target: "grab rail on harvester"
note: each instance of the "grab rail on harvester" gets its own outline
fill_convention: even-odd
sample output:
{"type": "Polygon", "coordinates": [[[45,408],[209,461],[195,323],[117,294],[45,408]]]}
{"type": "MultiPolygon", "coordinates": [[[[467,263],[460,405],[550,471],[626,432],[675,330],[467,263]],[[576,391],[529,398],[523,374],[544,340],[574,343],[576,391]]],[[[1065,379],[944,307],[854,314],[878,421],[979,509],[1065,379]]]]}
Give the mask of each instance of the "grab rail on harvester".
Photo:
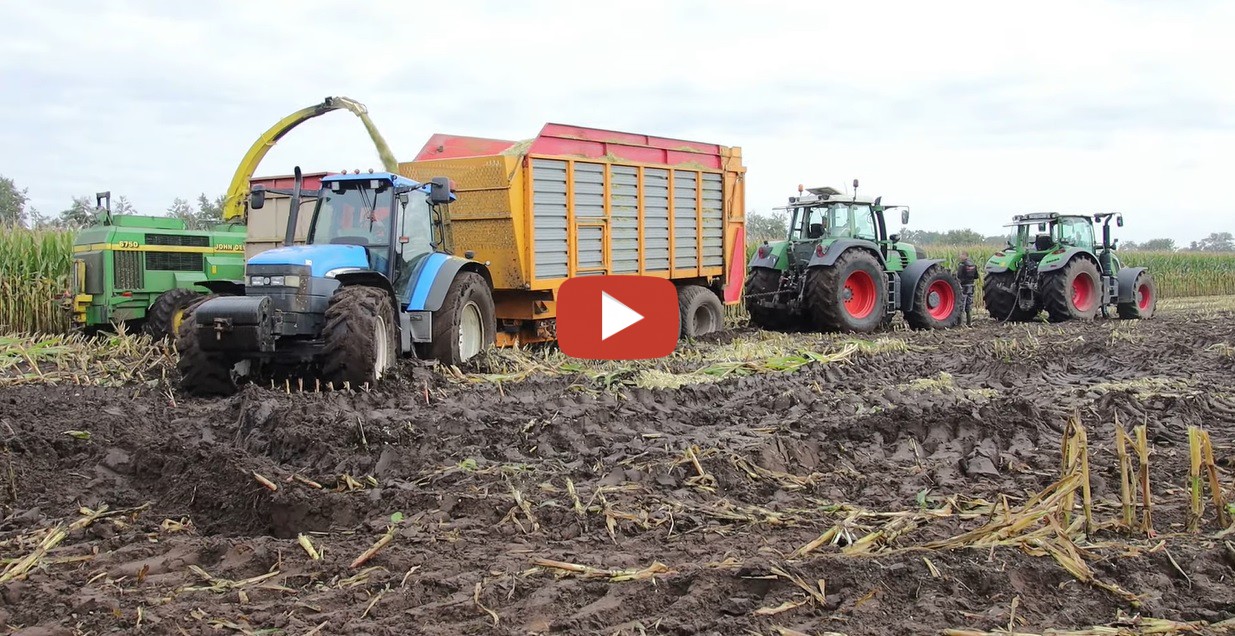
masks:
{"type": "Polygon", "coordinates": [[[261,135],[248,150],[238,167],[228,188],[223,205],[223,221],[228,222],[244,222],[247,213],[250,182],[258,165],[275,143],[299,124],[332,111],[342,109],[348,110],[361,119],[374,142],[386,170],[398,174],[398,166],[391,151],[368,117],[367,107],[356,100],[345,97],[326,97],[323,102],[300,110],[285,117],[261,135]]]}

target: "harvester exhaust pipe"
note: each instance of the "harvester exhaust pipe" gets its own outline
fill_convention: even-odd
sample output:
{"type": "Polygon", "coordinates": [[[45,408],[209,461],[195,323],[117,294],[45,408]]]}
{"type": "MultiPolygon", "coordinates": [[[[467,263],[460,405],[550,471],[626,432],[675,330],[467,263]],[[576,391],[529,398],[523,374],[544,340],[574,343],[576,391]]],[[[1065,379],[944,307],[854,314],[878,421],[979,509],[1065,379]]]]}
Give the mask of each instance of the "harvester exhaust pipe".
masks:
{"type": "Polygon", "coordinates": [[[294,183],[293,190],[290,201],[290,206],[284,242],[284,246],[290,246],[294,245],[298,223],[298,214],[301,202],[301,196],[303,181],[302,169],[297,165],[294,169],[294,183]]]}

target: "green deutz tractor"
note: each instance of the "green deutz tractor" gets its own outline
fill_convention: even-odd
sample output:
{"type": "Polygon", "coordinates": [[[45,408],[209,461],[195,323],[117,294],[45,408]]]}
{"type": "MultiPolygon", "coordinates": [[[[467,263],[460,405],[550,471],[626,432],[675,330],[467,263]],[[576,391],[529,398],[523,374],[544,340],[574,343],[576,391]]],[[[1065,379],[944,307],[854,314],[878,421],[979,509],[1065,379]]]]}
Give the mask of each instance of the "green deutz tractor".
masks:
{"type": "Polygon", "coordinates": [[[947,328],[958,325],[962,311],[959,281],[938,259],[928,259],[922,249],[900,241],[897,234],[888,234],[884,211],[901,207],[901,223],[908,223],[909,209],[904,206],[883,206],[880,197],[872,199],[856,196],[858,181],[854,181],[855,195],[848,196],[831,187],[810,188],[807,194],[789,198],[787,209],[791,214],[787,241],[761,244],[750,261],[745,290],[745,303],[754,325],[773,330],[800,329],[827,331],[869,332],[890,324],[898,310],[911,327],[917,329],[947,328]]]}
{"type": "Polygon", "coordinates": [[[984,304],[992,317],[1000,321],[1033,321],[1044,309],[1052,322],[1094,319],[1099,312],[1106,317],[1111,306],[1116,307],[1118,317],[1126,319],[1150,318],[1155,312],[1158,294],[1152,275],[1143,267],[1123,267],[1114,253],[1118,241],[1111,239],[1110,223],[1113,219],[1120,228],[1123,224],[1122,215],[1111,213],[1096,214],[1092,216],[1051,213],[1033,213],[1013,216],[1007,247],[990,258],[985,267],[986,274],[983,286],[984,304]],[[1102,223],[1102,243],[1095,244],[1094,223],[1102,223]]]}
{"type": "Polygon", "coordinates": [[[206,292],[196,284],[210,280],[243,280],[244,272],[246,228],[242,225],[220,225],[213,230],[189,231],[183,221],[168,217],[123,214],[111,215],[109,192],[96,194],[97,224],[81,229],[75,237],[70,297],[66,303],[73,329],[90,332],[124,323],[128,329],[140,328],[157,339],[175,335],[185,307],[206,292]]]}

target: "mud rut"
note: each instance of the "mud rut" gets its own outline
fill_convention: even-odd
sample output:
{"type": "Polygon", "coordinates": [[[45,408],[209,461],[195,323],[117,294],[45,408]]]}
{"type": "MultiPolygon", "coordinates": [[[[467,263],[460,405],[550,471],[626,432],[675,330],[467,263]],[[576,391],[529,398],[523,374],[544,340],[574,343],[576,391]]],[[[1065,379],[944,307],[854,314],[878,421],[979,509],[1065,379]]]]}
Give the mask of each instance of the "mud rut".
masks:
{"type": "MultiPolygon", "coordinates": [[[[944,333],[896,333],[912,350],[858,355],[844,362],[662,391],[633,389],[605,392],[575,378],[534,378],[501,386],[463,384],[423,367],[409,367],[399,383],[371,393],[291,394],[252,387],[226,400],[173,399],[156,388],[21,387],[0,393],[1,491],[0,555],[15,560],[30,554],[51,526],[81,519],[80,507],[121,513],[79,524],[23,578],[0,587],[0,624],[34,633],[285,633],[289,634],[634,633],[693,634],[782,633],[910,634],[954,628],[1036,630],[1086,627],[1137,615],[1213,623],[1235,616],[1235,569],[1210,503],[1200,534],[1183,533],[1188,461],[1187,425],[1203,425],[1211,432],[1227,486],[1235,421],[1235,331],[1232,312],[1210,311],[1198,316],[1175,312],[1149,322],[980,327],[944,333]],[[1013,507],[1060,478],[1060,432],[1075,409],[1090,432],[1093,493],[1104,521],[1119,516],[1113,419],[1149,428],[1158,539],[1100,530],[1085,556],[1094,576],[1139,596],[1140,605],[1079,580],[1050,557],[1021,546],[906,551],[983,525],[1003,495],[1013,507]],[[859,555],[842,554],[846,545],[886,525],[890,512],[944,511],[859,555]],[[395,512],[403,515],[388,546],[360,568],[348,566],[386,531],[395,512]],[[801,554],[802,548],[839,523],[839,538],[801,554]],[[296,540],[302,533],[324,557],[314,562],[296,540]]],[[[726,334],[704,348],[754,333],[726,334]]]]}

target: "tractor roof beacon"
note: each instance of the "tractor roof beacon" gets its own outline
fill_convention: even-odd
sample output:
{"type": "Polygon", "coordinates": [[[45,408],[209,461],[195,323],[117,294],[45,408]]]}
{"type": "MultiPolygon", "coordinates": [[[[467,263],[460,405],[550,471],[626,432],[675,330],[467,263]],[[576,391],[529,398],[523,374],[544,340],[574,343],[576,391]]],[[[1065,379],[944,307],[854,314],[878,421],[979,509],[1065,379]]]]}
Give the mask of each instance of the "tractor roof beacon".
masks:
{"type": "Polygon", "coordinates": [[[901,208],[901,224],[908,223],[909,207],[882,204],[882,197],[869,198],[857,194],[859,183],[853,180],[854,194],[846,194],[832,187],[798,188],[798,196],[789,197],[788,205],[777,209],[790,211],[789,233],[784,241],[766,242],[758,247],[749,264],[744,299],[753,324],[770,329],[802,329],[824,331],[868,332],[889,325],[897,312],[901,312],[911,327],[920,329],[953,327],[959,322],[961,310],[959,281],[938,259],[931,259],[919,248],[901,241],[898,234],[889,232],[886,211],[901,208]]]}
{"type": "Polygon", "coordinates": [[[1122,228],[1123,216],[1117,213],[1082,215],[1041,212],[1017,215],[1005,227],[1010,228],[1006,247],[988,259],[983,287],[984,305],[993,318],[1000,321],[1034,321],[1044,309],[1050,321],[1091,320],[1100,313],[1106,318],[1110,307],[1114,306],[1120,319],[1151,318],[1156,309],[1158,293],[1152,275],[1146,268],[1123,266],[1115,254],[1119,240],[1111,238],[1111,222],[1122,228]],[[1095,240],[1094,223],[1101,223],[1101,243],[1095,240]]]}

